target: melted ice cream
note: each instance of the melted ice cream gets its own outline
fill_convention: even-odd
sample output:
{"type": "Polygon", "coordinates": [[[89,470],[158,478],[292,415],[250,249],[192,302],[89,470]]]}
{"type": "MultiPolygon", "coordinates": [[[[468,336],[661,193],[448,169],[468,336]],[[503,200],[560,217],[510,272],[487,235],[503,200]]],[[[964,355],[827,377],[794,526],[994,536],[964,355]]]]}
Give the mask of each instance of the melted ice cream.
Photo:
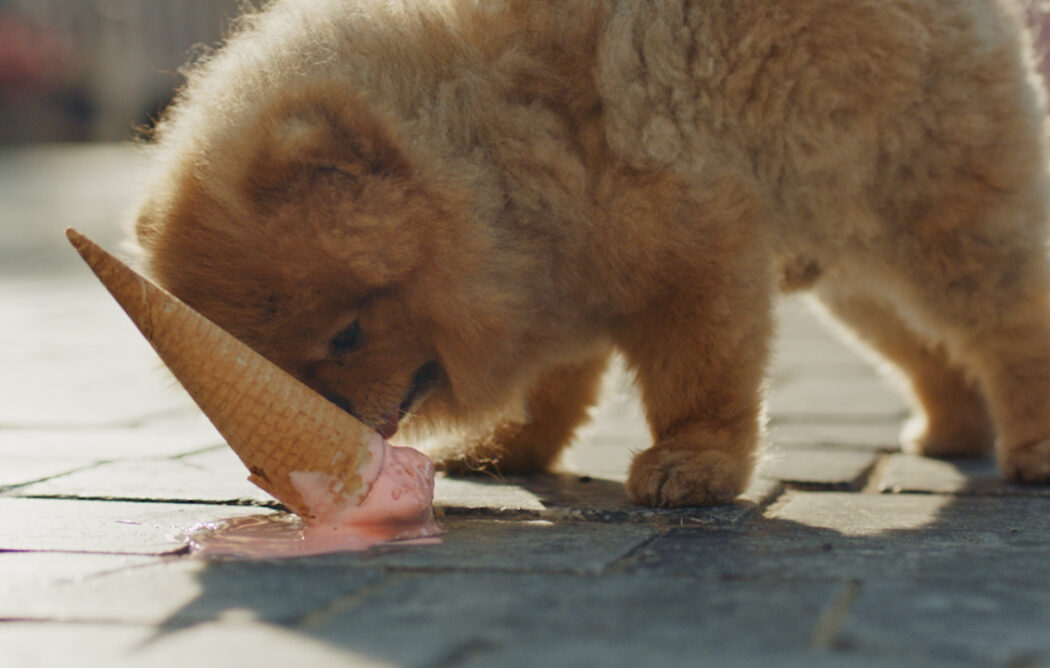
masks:
{"type": "Polygon", "coordinates": [[[392,446],[376,434],[368,444],[373,456],[360,472],[363,480],[372,480],[362,500],[346,494],[339,479],[326,473],[314,471],[291,472],[290,479],[314,517],[309,523],[292,514],[275,513],[230,519],[226,521],[199,525],[189,535],[191,550],[202,555],[223,555],[259,558],[303,556],[350,550],[361,550],[393,540],[408,540],[434,542],[441,531],[433,517],[434,466],[430,459],[412,448],[392,446]]]}

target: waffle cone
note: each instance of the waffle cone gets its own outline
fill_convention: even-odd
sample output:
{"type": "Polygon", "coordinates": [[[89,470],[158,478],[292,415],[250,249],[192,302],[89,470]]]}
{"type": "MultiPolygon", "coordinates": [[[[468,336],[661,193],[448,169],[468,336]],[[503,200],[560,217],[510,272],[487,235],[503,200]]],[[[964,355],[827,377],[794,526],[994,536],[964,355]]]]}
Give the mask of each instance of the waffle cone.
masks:
{"type": "Polygon", "coordinates": [[[282,502],[285,506],[308,521],[314,517],[289,477],[292,472],[320,472],[334,477],[346,497],[357,502],[367,493],[371,480],[364,480],[362,472],[368,469],[374,455],[369,445],[377,437],[375,433],[171,294],[145,278],[75,230],[65,232],[76,249],[151,344],[157,353],[250,471],[249,480],[282,502]]]}

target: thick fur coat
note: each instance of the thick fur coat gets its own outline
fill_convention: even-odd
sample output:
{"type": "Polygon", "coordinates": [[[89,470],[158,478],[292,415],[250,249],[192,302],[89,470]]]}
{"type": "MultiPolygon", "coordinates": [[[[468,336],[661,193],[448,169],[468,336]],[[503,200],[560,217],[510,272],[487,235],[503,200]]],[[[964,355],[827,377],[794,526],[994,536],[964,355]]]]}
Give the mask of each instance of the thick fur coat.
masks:
{"type": "Polygon", "coordinates": [[[170,290],[383,434],[454,429],[459,445],[438,455],[448,469],[543,470],[552,464],[593,401],[607,355],[619,349],[638,378],[654,445],[634,458],[627,487],[633,500],[652,505],[727,503],[746,486],[761,433],[762,381],[777,290],[804,288],[910,377],[921,421],[905,444],[918,453],[953,456],[986,454],[998,438],[1000,464],[1007,477],[1036,483],[1050,480],[1050,309],[1047,256],[1047,189],[1044,94],[1016,0],[284,0],[248,18],[224,47],[191,70],[187,85],[159,125],[153,149],[157,168],[136,222],[146,268],[170,290]]]}

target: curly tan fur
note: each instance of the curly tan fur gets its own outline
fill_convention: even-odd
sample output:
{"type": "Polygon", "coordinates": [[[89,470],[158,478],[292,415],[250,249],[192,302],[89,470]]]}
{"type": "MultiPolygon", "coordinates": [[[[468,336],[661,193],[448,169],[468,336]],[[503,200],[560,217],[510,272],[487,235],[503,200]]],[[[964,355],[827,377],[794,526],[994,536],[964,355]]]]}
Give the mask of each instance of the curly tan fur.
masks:
{"type": "Polygon", "coordinates": [[[449,466],[534,470],[550,466],[588,410],[608,351],[620,349],[637,375],[655,444],[632,465],[627,489],[636,501],[654,506],[729,502],[746,485],[761,432],[761,387],[776,288],[806,288],[912,377],[927,428],[909,441],[920,452],[944,455],[984,453],[996,433],[1004,474],[1034,483],[1050,480],[1050,310],[1046,253],[1047,179],[1043,96],[1019,6],[1012,0],[633,1],[608,0],[284,0],[248,17],[226,45],[192,70],[186,87],[157,130],[156,172],[138,217],[137,232],[148,270],[170,290],[365,421],[389,434],[403,417],[410,433],[449,427],[466,433],[449,466]]]}

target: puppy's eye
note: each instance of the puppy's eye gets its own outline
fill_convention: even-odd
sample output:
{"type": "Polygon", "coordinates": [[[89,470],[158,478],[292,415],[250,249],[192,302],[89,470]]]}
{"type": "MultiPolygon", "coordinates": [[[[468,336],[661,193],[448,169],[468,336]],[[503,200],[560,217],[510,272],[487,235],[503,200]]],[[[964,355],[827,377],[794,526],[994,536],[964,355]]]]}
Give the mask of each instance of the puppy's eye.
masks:
{"type": "Polygon", "coordinates": [[[347,353],[359,347],[362,342],[362,337],[361,328],[356,320],[353,323],[338,333],[330,340],[329,345],[332,351],[337,354],[342,354],[347,353]]]}

